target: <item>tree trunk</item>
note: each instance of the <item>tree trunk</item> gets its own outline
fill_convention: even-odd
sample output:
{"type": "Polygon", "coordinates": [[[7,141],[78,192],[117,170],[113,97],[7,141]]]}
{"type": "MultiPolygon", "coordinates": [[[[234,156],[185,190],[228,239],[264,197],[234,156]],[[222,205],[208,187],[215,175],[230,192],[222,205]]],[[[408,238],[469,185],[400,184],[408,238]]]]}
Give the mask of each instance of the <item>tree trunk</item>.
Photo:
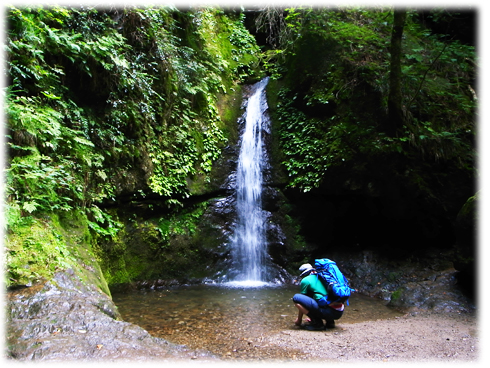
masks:
{"type": "Polygon", "coordinates": [[[401,49],[403,29],[405,24],[406,14],[406,9],[394,9],[394,20],[391,41],[390,80],[390,86],[388,100],[388,114],[391,131],[396,134],[404,124],[404,115],[402,107],[402,100],[401,79],[402,75],[401,70],[401,61],[402,49],[401,49]]]}

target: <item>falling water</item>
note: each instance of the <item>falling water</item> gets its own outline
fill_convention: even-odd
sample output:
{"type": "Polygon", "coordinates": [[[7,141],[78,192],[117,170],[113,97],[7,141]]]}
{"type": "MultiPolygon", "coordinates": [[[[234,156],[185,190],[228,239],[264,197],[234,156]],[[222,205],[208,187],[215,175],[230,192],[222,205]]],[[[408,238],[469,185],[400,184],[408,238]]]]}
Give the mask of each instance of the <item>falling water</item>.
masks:
{"type": "Polygon", "coordinates": [[[267,157],[263,141],[263,131],[268,128],[269,121],[265,113],[268,108],[265,95],[265,88],[268,82],[268,77],[252,86],[252,93],[248,100],[247,108],[245,114],[245,126],[243,131],[236,177],[237,211],[238,217],[234,237],[232,241],[232,253],[237,273],[234,281],[249,282],[264,282],[266,271],[266,253],[267,247],[265,233],[265,215],[262,209],[262,196],[263,170],[267,164],[267,157]]]}

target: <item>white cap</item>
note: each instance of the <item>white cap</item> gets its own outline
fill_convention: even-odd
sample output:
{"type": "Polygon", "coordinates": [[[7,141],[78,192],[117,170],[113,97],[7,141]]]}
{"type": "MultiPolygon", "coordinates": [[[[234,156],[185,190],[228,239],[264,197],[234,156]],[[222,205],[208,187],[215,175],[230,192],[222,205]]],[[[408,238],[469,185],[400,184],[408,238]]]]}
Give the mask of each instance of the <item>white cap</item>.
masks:
{"type": "Polygon", "coordinates": [[[314,270],[314,268],[310,265],[312,264],[303,264],[299,269],[300,273],[301,271],[300,277],[302,277],[307,274],[314,270]]]}

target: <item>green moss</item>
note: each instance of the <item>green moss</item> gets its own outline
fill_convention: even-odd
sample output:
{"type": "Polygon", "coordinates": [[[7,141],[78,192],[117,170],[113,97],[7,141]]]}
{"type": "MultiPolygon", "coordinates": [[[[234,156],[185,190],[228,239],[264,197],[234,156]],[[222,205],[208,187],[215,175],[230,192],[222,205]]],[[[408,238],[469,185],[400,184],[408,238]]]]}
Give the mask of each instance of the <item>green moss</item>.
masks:
{"type": "Polygon", "coordinates": [[[258,72],[259,58],[259,49],[253,37],[244,26],[244,14],[238,13],[225,15],[222,10],[215,8],[208,8],[200,12],[200,22],[201,20],[200,34],[204,41],[206,49],[221,66],[223,71],[224,83],[227,90],[232,87],[233,81],[237,79],[241,81],[247,80],[252,76],[258,72]]]}
{"type": "Polygon", "coordinates": [[[74,210],[57,214],[44,214],[42,218],[25,217],[8,231],[6,244],[7,278],[6,282],[7,286],[20,285],[28,285],[38,282],[43,279],[50,280],[57,271],[68,269],[73,269],[83,282],[87,285],[94,285],[105,293],[110,295],[107,283],[102,274],[99,266],[91,248],[91,235],[88,228],[88,221],[83,211],[74,210]]]}
{"type": "Polygon", "coordinates": [[[234,85],[227,94],[219,94],[217,105],[220,116],[220,120],[222,121],[224,134],[228,142],[233,143],[238,141],[238,131],[237,120],[243,113],[241,108],[242,98],[242,87],[239,85],[234,85]]]}
{"type": "Polygon", "coordinates": [[[61,230],[69,248],[76,259],[76,263],[74,268],[77,274],[86,285],[93,285],[108,295],[111,295],[109,290],[107,281],[103,276],[100,266],[97,261],[94,251],[91,245],[92,241],[92,236],[89,229],[88,220],[83,210],[64,212],[59,215],[61,230]]]}
{"type": "Polygon", "coordinates": [[[480,192],[477,192],[474,196],[470,197],[465,203],[459,212],[457,216],[457,221],[461,223],[475,223],[478,219],[478,213],[477,208],[480,196],[480,192]]]}
{"type": "Polygon", "coordinates": [[[400,299],[403,293],[403,290],[401,289],[399,289],[395,291],[391,294],[391,301],[396,301],[400,299]]]}
{"type": "Polygon", "coordinates": [[[205,259],[207,253],[201,244],[198,227],[202,216],[207,206],[207,202],[202,202],[187,208],[175,210],[168,214],[160,217],[146,217],[142,214],[131,213],[120,209],[118,215],[125,227],[114,237],[99,237],[97,241],[97,255],[105,278],[109,285],[145,280],[177,278],[184,279],[191,277],[203,277],[209,260],[205,259]]]}
{"type": "Polygon", "coordinates": [[[76,263],[76,261],[63,239],[58,227],[47,216],[42,219],[31,217],[27,217],[18,222],[14,228],[11,228],[7,235],[5,251],[6,251],[6,261],[7,265],[6,282],[7,286],[28,284],[35,283],[43,279],[47,279],[51,278],[57,269],[71,267],[76,263]]]}

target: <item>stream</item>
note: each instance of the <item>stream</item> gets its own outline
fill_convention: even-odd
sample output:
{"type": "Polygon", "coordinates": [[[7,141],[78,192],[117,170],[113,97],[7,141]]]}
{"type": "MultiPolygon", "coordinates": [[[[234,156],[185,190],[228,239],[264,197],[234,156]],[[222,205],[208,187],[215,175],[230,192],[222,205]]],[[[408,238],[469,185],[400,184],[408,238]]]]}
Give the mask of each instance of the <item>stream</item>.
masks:
{"type": "MultiPolygon", "coordinates": [[[[279,346],[272,346],[267,343],[269,336],[298,329],[293,323],[297,316],[297,310],[290,299],[299,290],[299,286],[293,285],[268,284],[260,287],[242,287],[238,284],[230,284],[208,284],[189,286],[183,286],[162,290],[141,290],[123,293],[114,293],[113,299],[125,321],[139,325],[154,336],[163,338],[171,342],[185,345],[190,349],[209,351],[221,359],[239,359],[252,360],[275,359],[298,359],[301,353],[292,349],[284,349],[279,346]]],[[[386,306],[384,301],[354,293],[341,319],[337,321],[337,327],[329,332],[342,329],[342,325],[367,321],[393,318],[402,314],[386,306]]]]}

